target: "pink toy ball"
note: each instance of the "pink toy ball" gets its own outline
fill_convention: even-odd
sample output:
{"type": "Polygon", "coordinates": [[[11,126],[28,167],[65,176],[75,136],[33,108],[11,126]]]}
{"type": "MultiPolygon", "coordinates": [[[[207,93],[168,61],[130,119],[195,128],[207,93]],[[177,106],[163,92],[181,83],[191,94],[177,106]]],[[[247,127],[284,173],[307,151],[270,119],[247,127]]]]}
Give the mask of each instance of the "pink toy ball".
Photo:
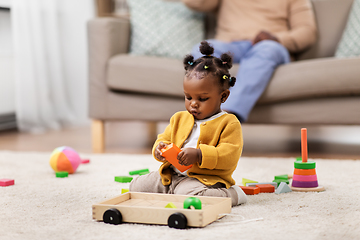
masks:
{"type": "Polygon", "coordinates": [[[66,146],[62,146],[55,149],[52,153],[50,159],[50,165],[55,172],[67,172],[70,174],[74,173],[77,169],[81,162],[81,159],[79,155],[75,150],[71,148],[66,146]]]}

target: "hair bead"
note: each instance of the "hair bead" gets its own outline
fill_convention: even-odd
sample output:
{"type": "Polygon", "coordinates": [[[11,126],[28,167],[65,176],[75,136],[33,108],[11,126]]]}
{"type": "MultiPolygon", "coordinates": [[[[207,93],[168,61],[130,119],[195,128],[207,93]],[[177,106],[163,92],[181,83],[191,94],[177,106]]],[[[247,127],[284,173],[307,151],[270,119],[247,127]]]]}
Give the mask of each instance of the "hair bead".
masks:
{"type": "Polygon", "coordinates": [[[188,62],[189,65],[193,65],[193,62],[189,61],[188,62]]]}

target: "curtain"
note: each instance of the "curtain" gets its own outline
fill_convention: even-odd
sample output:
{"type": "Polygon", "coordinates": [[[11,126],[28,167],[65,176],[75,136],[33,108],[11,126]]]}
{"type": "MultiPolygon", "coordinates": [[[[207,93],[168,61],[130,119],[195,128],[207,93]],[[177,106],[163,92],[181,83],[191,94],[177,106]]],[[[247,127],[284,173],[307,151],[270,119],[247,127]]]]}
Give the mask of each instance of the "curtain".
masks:
{"type": "Polygon", "coordinates": [[[18,128],[22,131],[37,133],[52,129],[59,129],[63,127],[80,125],[87,123],[87,91],[87,54],[86,21],[94,16],[94,4],[92,0],[12,0],[11,12],[14,50],[14,70],[16,101],[16,113],[18,128]]]}

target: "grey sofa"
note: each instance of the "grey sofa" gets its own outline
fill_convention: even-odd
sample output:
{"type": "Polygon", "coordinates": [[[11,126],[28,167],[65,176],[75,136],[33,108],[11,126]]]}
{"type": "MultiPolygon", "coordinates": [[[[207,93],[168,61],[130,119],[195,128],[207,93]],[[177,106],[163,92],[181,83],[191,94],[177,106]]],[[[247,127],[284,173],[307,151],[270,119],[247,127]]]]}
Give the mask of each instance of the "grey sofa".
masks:
{"type": "MultiPolygon", "coordinates": [[[[266,90],[251,113],[247,123],[276,124],[334,124],[339,125],[360,124],[360,58],[338,59],[333,57],[345,26],[353,0],[312,0],[318,27],[318,41],[312,48],[298,55],[297,60],[289,64],[278,67],[273,76],[266,90]]],[[[154,122],[159,121],[168,121],[175,112],[184,109],[182,83],[184,72],[181,60],[171,59],[149,56],[133,56],[128,54],[130,37],[130,21],[126,19],[111,17],[91,19],[88,24],[89,62],[89,115],[93,122],[92,128],[93,152],[105,152],[105,132],[104,125],[106,121],[137,120],[154,122]]],[[[235,65],[232,70],[232,75],[236,72],[240,65],[235,65]]],[[[214,32],[211,26],[208,30],[208,38],[214,32]]]]}

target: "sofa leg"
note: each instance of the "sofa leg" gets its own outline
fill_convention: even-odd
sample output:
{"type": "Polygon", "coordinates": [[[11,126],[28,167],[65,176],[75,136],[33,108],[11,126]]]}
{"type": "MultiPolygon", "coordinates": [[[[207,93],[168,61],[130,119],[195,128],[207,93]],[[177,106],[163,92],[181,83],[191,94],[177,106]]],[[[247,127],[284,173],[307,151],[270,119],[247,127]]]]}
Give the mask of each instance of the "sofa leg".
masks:
{"type": "Polygon", "coordinates": [[[105,149],[105,124],[103,120],[92,120],[92,149],[94,153],[104,153],[105,149]]]}

